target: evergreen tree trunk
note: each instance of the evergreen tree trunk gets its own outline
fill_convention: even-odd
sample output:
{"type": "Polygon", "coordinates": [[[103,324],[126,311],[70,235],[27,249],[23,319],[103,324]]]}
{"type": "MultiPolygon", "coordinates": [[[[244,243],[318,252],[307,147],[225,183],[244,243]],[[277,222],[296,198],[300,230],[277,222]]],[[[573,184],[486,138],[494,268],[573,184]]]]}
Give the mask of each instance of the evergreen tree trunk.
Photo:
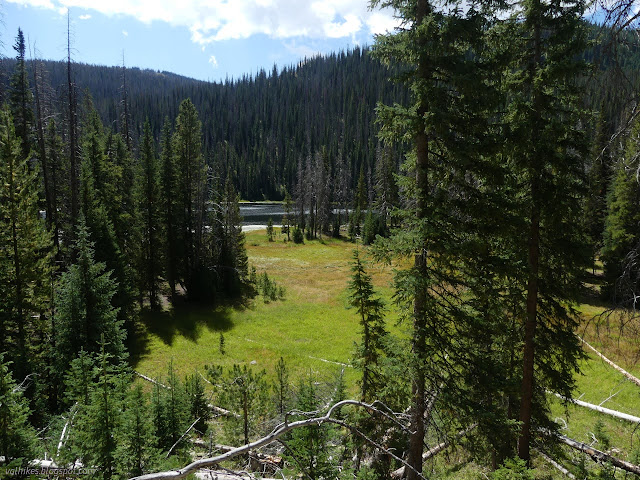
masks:
{"type": "MultiPolygon", "coordinates": [[[[528,269],[526,313],[523,359],[523,373],[521,389],[520,421],[522,425],[518,442],[518,456],[529,463],[530,458],[531,424],[534,387],[535,333],[537,320],[540,243],[540,189],[538,183],[538,179],[544,160],[539,158],[539,154],[534,144],[530,167],[531,175],[531,185],[530,190],[532,206],[529,223],[528,256],[528,269]]],[[[539,13],[541,8],[540,0],[534,0],[531,10],[534,23],[533,27],[534,57],[529,68],[529,81],[532,88],[533,120],[533,127],[532,138],[537,139],[541,138],[540,124],[542,115],[542,110],[540,98],[541,93],[534,83],[542,62],[541,47],[541,29],[539,13]]]]}
{"type": "MultiPolygon", "coordinates": [[[[427,300],[427,291],[423,286],[423,282],[418,282],[414,300],[414,313],[412,339],[412,348],[414,357],[412,393],[411,426],[412,432],[410,438],[408,463],[414,470],[406,469],[408,480],[415,480],[419,478],[417,472],[422,472],[422,458],[425,430],[424,417],[426,405],[425,399],[426,387],[426,373],[423,369],[426,365],[426,325],[425,312],[427,300]]],[[[417,217],[419,221],[426,219],[427,215],[428,175],[429,153],[429,139],[424,126],[424,116],[428,109],[423,99],[418,107],[418,129],[415,135],[416,157],[417,217]]],[[[415,255],[414,266],[419,279],[427,279],[427,242],[425,238],[421,252],[415,255]]],[[[418,0],[415,24],[419,27],[427,14],[429,3],[425,0],[418,0]]],[[[429,76],[423,58],[417,65],[418,77],[427,80],[429,76]]]]}

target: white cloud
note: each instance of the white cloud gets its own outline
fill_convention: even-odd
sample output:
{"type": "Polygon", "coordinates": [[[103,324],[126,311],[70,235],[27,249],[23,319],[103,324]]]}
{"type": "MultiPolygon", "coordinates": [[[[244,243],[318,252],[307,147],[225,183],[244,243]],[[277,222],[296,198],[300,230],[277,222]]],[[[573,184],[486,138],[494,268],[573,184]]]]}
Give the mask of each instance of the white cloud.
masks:
{"type": "Polygon", "coordinates": [[[302,2],[298,0],[183,0],[179,2],[171,0],[7,0],[17,3],[54,9],[69,7],[98,12],[107,15],[127,15],[146,23],[162,21],[190,29],[192,41],[200,45],[206,45],[217,41],[250,37],[257,34],[263,34],[273,38],[288,39],[301,36],[313,39],[338,38],[352,38],[356,35],[368,35],[391,30],[398,25],[398,20],[394,19],[390,11],[369,11],[367,0],[314,0],[302,2]]]}
{"type": "Polygon", "coordinates": [[[78,18],[81,20],[87,20],[91,18],[91,15],[87,14],[83,15],[80,15],[78,18]]]}
{"type": "Polygon", "coordinates": [[[127,32],[129,31],[123,30],[122,31],[123,36],[128,37],[129,33],[127,32]]]}
{"type": "Polygon", "coordinates": [[[213,55],[211,55],[208,61],[208,62],[212,64],[213,68],[218,68],[218,63],[216,57],[213,55]]]}

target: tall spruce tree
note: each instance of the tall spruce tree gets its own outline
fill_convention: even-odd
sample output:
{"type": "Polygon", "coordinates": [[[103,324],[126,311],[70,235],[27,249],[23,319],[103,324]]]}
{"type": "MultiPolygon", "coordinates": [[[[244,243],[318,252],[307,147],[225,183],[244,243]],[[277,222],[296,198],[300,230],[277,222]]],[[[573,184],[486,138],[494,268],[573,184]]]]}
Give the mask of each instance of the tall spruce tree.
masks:
{"type": "Polygon", "coordinates": [[[175,300],[178,271],[178,249],[179,237],[177,191],[177,178],[171,131],[170,120],[166,118],[162,129],[160,158],[161,166],[161,182],[162,218],[164,237],[163,243],[165,251],[165,273],[173,302],[175,300]]]}
{"type": "Polygon", "coordinates": [[[141,385],[137,385],[130,389],[127,395],[121,420],[121,429],[115,456],[118,472],[125,478],[142,475],[151,472],[159,462],[159,451],[156,446],[157,440],[153,432],[152,418],[149,412],[149,398],[144,392],[141,385]]]}
{"type": "Polygon", "coordinates": [[[467,197],[462,188],[468,169],[473,168],[486,152],[487,112],[495,98],[488,90],[487,67],[484,63],[483,34],[487,29],[487,17],[479,10],[439,9],[437,4],[428,0],[404,1],[371,1],[372,6],[392,7],[403,21],[403,28],[394,33],[377,37],[374,53],[385,62],[408,65],[401,79],[412,89],[410,106],[378,107],[378,115],[383,127],[380,135],[387,141],[410,140],[412,145],[406,168],[410,175],[401,181],[407,196],[401,231],[381,246],[382,252],[413,257],[413,267],[396,274],[396,298],[406,319],[411,322],[411,360],[408,368],[412,385],[411,416],[411,434],[409,439],[407,479],[415,480],[421,473],[425,430],[430,412],[427,406],[427,398],[444,385],[448,388],[442,393],[452,405],[468,408],[467,398],[463,395],[460,372],[469,366],[465,356],[468,349],[460,343],[459,326],[467,321],[459,292],[463,280],[455,264],[459,258],[466,214],[462,204],[467,197]]]}
{"type": "Polygon", "coordinates": [[[8,352],[8,359],[14,362],[14,374],[20,379],[29,373],[29,366],[33,361],[35,342],[42,337],[41,331],[51,297],[51,240],[38,211],[38,186],[37,171],[30,171],[27,157],[23,156],[19,140],[15,135],[11,115],[6,108],[0,111],[0,250],[2,254],[0,258],[0,352],[8,352]]]}
{"type": "Polygon", "coordinates": [[[521,265],[527,265],[518,271],[514,279],[523,288],[523,361],[519,418],[521,426],[518,442],[518,457],[529,462],[532,435],[537,426],[549,426],[545,410],[544,388],[548,388],[569,397],[582,348],[573,331],[578,322],[571,309],[571,302],[576,300],[583,268],[587,265],[584,232],[579,221],[584,181],[582,172],[587,148],[581,124],[578,78],[585,68],[581,56],[585,47],[585,32],[582,17],[585,5],[581,0],[558,3],[528,0],[516,7],[512,22],[514,55],[506,85],[509,102],[507,116],[509,123],[508,146],[511,165],[521,189],[521,202],[516,206],[525,221],[522,226],[523,234],[517,243],[521,252],[521,265]]]}
{"type": "Polygon", "coordinates": [[[33,145],[32,132],[34,124],[33,101],[33,95],[29,85],[28,74],[25,59],[25,43],[24,34],[19,27],[15,43],[13,47],[16,52],[16,62],[15,69],[10,81],[9,101],[14,122],[16,135],[20,140],[22,157],[27,157],[33,145]]]}
{"type": "Polygon", "coordinates": [[[148,297],[151,309],[157,309],[159,305],[159,299],[160,277],[162,270],[161,242],[160,191],[160,169],[153,142],[150,125],[147,120],[144,126],[144,130],[141,145],[140,173],[137,188],[137,200],[139,215],[141,222],[141,244],[138,269],[138,275],[141,280],[140,289],[148,297]]]}
{"type": "Polygon", "coordinates": [[[123,382],[124,373],[122,369],[106,350],[104,340],[101,340],[101,352],[97,355],[95,373],[96,382],[91,384],[88,404],[81,406],[74,436],[74,442],[83,464],[97,467],[96,479],[109,480],[117,475],[117,459],[116,455],[118,438],[122,427],[122,414],[123,410],[122,399],[124,393],[122,387],[128,382],[123,382]]]}
{"type": "Polygon", "coordinates": [[[201,124],[194,104],[188,99],[183,101],[180,105],[173,138],[173,148],[176,161],[178,210],[180,214],[178,228],[180,235],[182,261],[178,265],[180,269],[180,275],[183,280],[188,291],[197,284],[194,274],[203,267],[203,254],[206,211],[205,207],[206,193],[206,168],[201,149],[201,124]]]}

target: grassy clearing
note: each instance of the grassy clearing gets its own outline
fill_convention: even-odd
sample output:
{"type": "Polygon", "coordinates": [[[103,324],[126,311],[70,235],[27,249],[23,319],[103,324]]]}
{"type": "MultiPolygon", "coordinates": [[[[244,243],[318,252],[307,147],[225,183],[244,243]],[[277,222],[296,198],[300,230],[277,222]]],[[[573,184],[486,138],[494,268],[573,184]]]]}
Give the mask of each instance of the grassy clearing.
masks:
{"type": "MultiPolygon", "coordinates": [[[[256,367],[272,372],[277,361],[282,355],[294,377],[311,372],[323,379],[335,375],[346,365],[350,364],[354,343],[359,337],[358,319],[348,304],[347,284],[350,274],[350,266],[355,245],[346,241],[327,238],[306,242],[303,246],[285,242],[279,235],[276,242],[268,242],[264,230],[247,233],[247,248],[250,264],[256,267],[258,274],[265,271],[279,284],[286,288],[285,300],[267,303],[259,296],[247,307],[234,306],[210,307],[178,306],[169,312],[147,313],[139,344],[134,356],[135,368],[143,374],[153,377],[164,377],[171,357],[178,373],[182,375],[204,369],[205,364],[227,365],[256,363],[256,367]],[[224,335],[225,355],[220,352],[220,334],[224,335]]],[[[388,299],[390,293],[391,269],[372,264],[370,271],[379,290],[388,299]]],[[[352,367],[345,366],[345,378],[349,386],[354,387],[357,376],[352,367]]]]}
{"type": "MultiPolygon", "coordinates": [[[[583,321],[578,333],[588,342],[611,360],[635,376],[640,376],[639,356],[640,352],[640,320],[629,313],[609,312],[604,304],[598,300],[598,288],[601,272],[597,272],[591,285],[593,292],[579,308],[583,321]]],[[[607,450],[616,457],[637,463],[639,459],[640,432],[637,425],[575,405],[564,407],[559,400],[553,398],[551,408],[557,422],[567,427],[561,432],[571,438],[592,445],[598,449],[607,450]]],[[[587,357],[580,365],[581,373],[576,376],[577,389],[574,395],[577,399],[640,417],[640,388],[604,362],[585,346],[587,357]]],[[[566,448],[567,456],[575,461],[579,459],[579,455],[566,448]]],[[[587,459],[587,464],[594,468],[592,462],[587,459]]]]}
{"type": "MultiPolygon", "coordinates": [[[[277,236],[277,242],[268,242],[264,230],[247,233],[247,249],[250,262],[261,273],[266,270],[270,277],[286,288],[285,300],[265,304],[260,296],[247,307],[176,307],[173,311],[147,315],[139,347],[134,357],[136,370],[152,377],[165,377],[170,358],[181,375],[203,369],[205,364],[224,365],[256,363],[256,367],[271,372],[281,355],[287,363],[294,378],[312,372],[320,379],[331,379],[350,361],[354,343],[359,337],[358,318],[348,304],[347,284],[355,244],[329,238],[307,242],[303,245],[283,242],[283,237],[277,236]],[[224,334],[226,354],[220,352],[220,334],[224,334]]],[[[640,321],[627,316],[601,315],[605,308],[596,298],[597,274],[589,285],[593,291],[578,308],[583,320],[579,334],[608,357],[635,375],[640,377],[640,321]]],[[[564,407],[555,397],[551,403],[553,417],[567,427],[562,433],[577,440],[592,444],[596,422],[601,421],[601,433],[609,438],[612,454],[633,462],[640,441],[636,426],[577,406],[564,407]]],[[[586,349],[588,357],[581,365],[582,372],[577,378],[576,398],[640,417],[640,390],[586,349]]],[[[444,478],[484,478],[485,469],[466,462],[450,451],[447,461],[436,460],[432,465],[433,472],[444,478]]],[[[371,263],[367,266],[378,292],[390,303],[392,268],[371,263]]],[[[345,366],[346,384],[355,389],[357,374],[353,368],[345,366]]],[[[390,307],[388,324],[395,330],[396,313],[390,307]]],[[[556,477],[554,469],[547,466],[537,471],[556,477]]],[[[594,447],[602,447],[604,439],[600,438],[594,447]]],[[[566,451],[569,458],[578,458],[574,453],[566,451]]],[[[363,252],[366,260],[366,248],[360,247],[363,252]]]]}

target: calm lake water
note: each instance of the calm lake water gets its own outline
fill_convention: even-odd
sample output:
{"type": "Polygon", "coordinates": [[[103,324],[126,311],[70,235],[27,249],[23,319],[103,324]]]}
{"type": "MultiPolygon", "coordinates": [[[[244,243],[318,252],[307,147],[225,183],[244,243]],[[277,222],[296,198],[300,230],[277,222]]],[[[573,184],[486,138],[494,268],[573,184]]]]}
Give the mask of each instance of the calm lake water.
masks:
{"type": "Polygon", "coordinates": [[[276,203],[240,203],[240,213],[243,218],[242,225],[267,225],[269,218],[271,218],[274,225],[280,225],[285,212],[282,204],[276,203]]]}

